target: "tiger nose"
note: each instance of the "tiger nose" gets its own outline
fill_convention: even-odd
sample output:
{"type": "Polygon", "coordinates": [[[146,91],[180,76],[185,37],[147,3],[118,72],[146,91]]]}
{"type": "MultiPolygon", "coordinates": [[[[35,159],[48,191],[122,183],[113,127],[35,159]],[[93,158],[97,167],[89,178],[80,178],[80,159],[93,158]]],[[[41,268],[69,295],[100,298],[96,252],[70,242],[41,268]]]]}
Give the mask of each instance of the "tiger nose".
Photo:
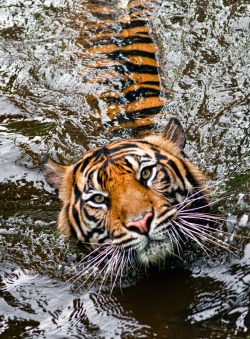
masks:
{"type": "Polygon", "coordinates": [[[139,219],[131,221],[126,224],[126,227],[131,229],[132,230],[138,231],[142,234],[144,234],[148,233],[151,222],[153,218],[153,213],[149,212],[145,212],[141,214],[143,215],[143,217],[139,219]]]}

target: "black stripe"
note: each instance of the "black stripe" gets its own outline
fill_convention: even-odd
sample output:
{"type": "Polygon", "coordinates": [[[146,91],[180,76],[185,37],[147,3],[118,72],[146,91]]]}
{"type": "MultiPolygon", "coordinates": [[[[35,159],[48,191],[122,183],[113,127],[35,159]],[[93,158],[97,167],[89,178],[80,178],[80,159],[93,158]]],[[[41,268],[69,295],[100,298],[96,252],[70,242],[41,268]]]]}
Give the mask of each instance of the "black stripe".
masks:
{"type": "Polygon", "coordinates": [[[105,242],[105,240],[111,239],[110,238],[107,234],[106,236],[102,238],[98,238],[98,243],[101,244],[105,242]]]}
{"type": "Polygon", "coordinates": [[[161,182],[160,181],[161,187],[160,186],[161,192],[164,192],[162,193],[166,192],[167,188],[168,190],[170,186],[170,183],[166,183],[164,184],[161,182]]]}
{"type": "Polygon", "coordinates": [[[133,165],[126,159],[124,159],[126,166],[132,170],[131,172],[134,172],[133,165]]]}
{"type": "MultiPolygon", "coordinates": [[[[134,240],[135,239],[129,239],[131,238],[127,239],[119,243],[119,245],[122,245],[130,242],[134,240]]],[[[114,240],[118,238],[116,237],[113,238],[114,240]]],[[[118,235],[118,237],[119,237],[119,236],[118,235]]]]}
{"type": "Polygon", "coordinates": [[[82,210],[85,217],[90,221],[96,223],[98,222],[98,218],[95,217],[94,214],[90,214],[87,210],[87,209],[83,207],[82,210]]]}
{"type": "MultiPolygon", "coordinates": [[[[160,219],[160,218],[171,210],[171,206],[167,205],[162,206],[167,208],[165,209],[167,210],[165,210],[159,214],[158,214],[157,218],[160,219]]],[[[172,216],[171,217],[172,219],[172,216]]]]}
{"type": "Polygon", "coordinates": [[[124,30],[127,29],[131,28],[140,27],[140,26],[143,27],[147,26],[147,21],[140,19],[136,20],[132,20],[128,23],[121,24],[121,25],[124,30]]]}
{"type": "Polygon", "coordinates": [[[167,192],[163,193],[166,198],[173,198],[175,200],[174,204],[178,204],[177,203],[179,204],[179,201],[176,200],[176,194],[180,194],[182,196],[186,197],[188,193],[186,189],[184,190],[183,190],[179,188],[176,189],[170,192],[167,192]]]}
{"type": "Polygon", "coordinates": [[[78,162],[75,166],[73,170],[73,177],[75,177],[76,172],[81,165],[82,165],[82,161],[78,162]]]}
{"type": "Polygon", "coordinates": [[[68,204],[65,209],[66,209],[66,213],[65,213],[67,218],[67,222],[70,227],[70,231],[72,236],[75,238],[77,238],[77,235],[75,230],[71,223],[68,214],[69,216],[69,210],[70,204],[68,204]]]}
{"type": "Polygon", "coordinates": [[[103,46],[116,45],[116,46],[121,48],[123,51],[123,46],[127,46],[136,43],[145,43],[143,44],[150,43],[154,43],[148,34],[144,36],[137,35],[133,35],[126,38],[120,37],[108,37],[106,36],[100,37],[92,41],[94,45],[103,46]]]}
{"type": "MultiPolygon", "coordinates": [[[[91,4],[95,4],[96,6],[94,7],[95,9],[99,7],[100,8],[106,6],[107,6],[107,0],[91,0],[91,4]]],[[[112,8],[110,5],[109,8],[112,8]]]]}
{"type": "Polygon", "coordinates": [[[138,49],[128,50],[118,49],[120,50],[116,50],[108,54],[108,55],[110,58],[115,60],[120,59],[125,59],[125,57],[132,56],[137,56],[146,57],[150,58],[155,59],[155,53],[143,51],[138,49]]]}
{"type": "Polygon", "coordinates": [[[118,39],[121,40],[118,42],[122,42],[122,45],[119,46],[127,46],[136,43],[145,43],[143,44],[151,43],[153,42],[150,36],[148,35],[143,37],[139,35],[136,34],[132,35],[127,38],[118,39]]]}
{"type": "Polygon", "coordinates": [[[194,188],[196,188],[200,189],[200,185],[199,184],[192,175],[189,170],[186,164],[184,163],[183,162],[183,166],[186,171],[186,177],[187,179],[194,188]]]}
{"type": "MultiPolygon", "coordinates": [[[[117,167],[121,170],[123,171],[124,169],[124,164],[121,164],[117,163],[116,166],[117,167]]],[[[126,169],[125,169],[128,174],[131,173],[129,174],[134,174],[134,170],[131,169],[127,167],[126,169]]]]}
{"type": "Polygon", "coordinates": [[[158,161],[159,161],[163,167],[165,167],[165,163],[160,162],[163,161],[161,160],[165,161],[169,159],[168,158],[167,156],[162,154],[162,153],[159,152],[159,150],[156,150],[156,157],[158,161]]]}
{"type": "Polygon", "coordinates": [[[132,119],[134,118],[139,119],[145,117],[145,116],[154,115],[158,114],[162,109],[164,107],[162,104],[161,106],[157,106],[134,111],[129,113],[128,112],[126,113],[129,118],[132,119]]]}
{"type": "MultiPolygon", "coordinates": [[[[109,150],[112,152],[109,152],[113,154],[117,152],[119,153],[120,151],[124,151],[124,149],[130,149],[134,150],[134,148],[138,148],[138,144],[136,143],[130,142],[132,143],[121,142],[121,144],[115,147],[113,147],[109,150]]],[[[148,144],[150,143],[143,141],[145,142],[140,141],[140,143],[143,143],[148,144]]]]}
{"type": "Polygon", "coordinates": [[[141,5],[136,5],[133,7],[129,8],[129,13],[130,15],[135,12],[137,12],[141,10],[142,12],[145,8],[145,5],[144,7],[141,3],[141,5]]]}
{"type": "Polygon", "coordinates": [[[119,235],[115,236],[111,235],[113,236],[113,239],[119,239],[127,235],[125,234],[127,233],[120,233],[119,235]]]}
{"type": "Polygon", "coordinates": [[[184,188],[186,188],[185,183],[183,177],[180,172],[176,164],[171,160],[170,159],[167,163],[174,171],[178,177],[181,181],[183,185],[184,188]]]}
{"type": "MultiPolygon", "coordinates": [[[[87,157],[87,158],[83,160],[81,170],[82,173],[84,170],[89,164],[91,160],[94,160],[94,163],[91,165],[94,165],[99,162],[100,162],[102,157],[103,157],[104,150],[103,148],[99,148],[95,150],[87,157]]],[[[89,174],[91,170],[92,172],[92,167],[90,167],[86,173],[86,178],[89,174]]]]}
{"type": "Polygon", "coordinates": [[[80,172],[83,172],[84,170],[88,165],[92,157],[92,155],[89,155],[89,156],[82,160],[80,164],[81,164],[81,167],[80,172]]]}
{"type": "Polygon", "coordinates": [[[102,228],[95,228],[91,230],[87,233],[89,234],[86,236],[90,239],[95,233],[99,234],[103,234],[105,230],[102,228]]]}
{"type": "Polygon", "coordinates": [[[159,96],[160,95],[160,91],[156,89],[148,88],[139,88],[139,89],[132,91],[129,92],[124,95],[126,99],[130,102],[131,102],[139,98],[140,97],[145,97],[143,98],[159,96]]]}
{"type": "Polygon", "coordinates": [[[102,169],[103,169],[102,171],[98,171],[97,177],[97,181],[99,185],[103,188],[105,183],[106,183],[107,179],[107,173],[105,171],[105,167],[107,166],[107,162],[104,163],[106,164],[102,164],[102,169]]]}
{"type": "MultiPolygon", "coordinates": [[[[130,86],[135,84],[134,80],[128,79],[124,80],[120,80],[119,84],[114,84],[113,87],[114,89],[120,91],[122,87],[124,90],[130,86]]],[[[141,82],[137,84],[138,86],[141,85],[152,85],[159,86],[160,82],[158,81],[144,81],[146,82],[141,82]]],[[[112,84],[113,79],[106,79],[104,83],[105,85],[109,85],[112,84]]]]}
{"type": "MultiPolygon", "coordinates": [[[[79,219],[79,214],[75,206],[73,206],[72,209],[72,213],[75,220],[75,222],[77,226],[81,233],[82,237],[86,240],[86,235],[84,233],[82,227],[81,229],[80,217],[79,219]]],[[[74,225],[70,226],[74,229],[74,233],[77,239],[77,234],[73,226],[74,225]]]]}
{"type": "Polygon", "coordinates": [[[164,173],[164,178],[160,180],[161,185],[162,183],[163,182],[168,185],[170,184],[170,178],[168,173],[166,169],[165,168],[161,168],[163,169],[160,171],[164,173]]]}
{"type": "Polygon", "coordinates": [[[128,150],[121,151],[123,150],[120,151],[116,153],[118,154],[114,154],[113,157],[114,161],[121,160],[125,159],[124,158],[124,156],[130,155],[128,156],[138,157],[138,155],[137,151],[133,150],[130,151],[128,150]]]}
{"type": "Polygon", "coordinates": [[[140,98],[151,98],[149,97],[155,98],[156,96],[159,97],[160,93],[160,91],[155,89],[147,88],[140,88],[138,89],[133,91],[133,90],[122,96],[117,98],[113,97],[107,97],[105,101],[109,103],[109,104],[114,103],[125,104],[123,105],[130,103],[135,102],[140,98]]]}
{"type": "Polygon", "coordinates": [[[115,65],[108,68],[112,68],[116,71],[121,73],[122,74],[130,73],[145,74],[149,74],[158,75],[158,68],[155,66],[151,66],[146,64],[138,65],[130,62],[126,62],[120,65],[115,65]]]}
{"type": "Polygon", "coordinates": [[[73,204],[72,211],[72,213],[75,221],[78,227],[79,229],[80,227],[80,221],[79,214],[77,210],[73,204]]]}
{"type": "Polygon", "coordinates": [[[82,194],[82,193],[79,189],[76,183],[74,186],[74,190],[75,204],[80,198],[81,200],[82,194]]]}
{"type": "Polygon", "coordinates": [[[139,134],[145,131],[155,130],[155,124],[153,123],[141,126],[136,124],[136,121],[134,126],[125,127],[123,128],[125,131],[125,128],[128,129],[131,136],[132,137],[138,137],[139,134]]]}
{"type": "Polygon", "coordinates": [[[76,202],[81,198],[82,194],[77,185],[75,181],[77,180],[75,179],[76,173],[79,168],[80,167],[82,166],[82,162],[79,162],[79,164],[78,162],[74,168],[73,172],[74,188],[74,192],[75,202],[76,202]]]}

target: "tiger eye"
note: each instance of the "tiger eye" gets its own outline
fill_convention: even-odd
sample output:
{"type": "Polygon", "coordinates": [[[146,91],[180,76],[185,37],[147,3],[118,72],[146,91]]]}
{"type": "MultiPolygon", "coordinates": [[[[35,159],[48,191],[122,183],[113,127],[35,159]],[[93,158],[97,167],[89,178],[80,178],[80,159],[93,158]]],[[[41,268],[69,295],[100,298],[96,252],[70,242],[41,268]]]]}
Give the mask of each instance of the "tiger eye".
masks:
{"type": "Polygon", "coordinates": [[[95,203],[101,203],[105,201],[105,197],[104,196],[100,194],[97,194],[92,197],[94,198],[92,198],[95,203]]]}
{"type": "Polygon", "coordinates": [[[152,173],[151,168],[144,168],[141,173],[141,178],[145,180],[146,179],[148,179],[151,175],[151,171],[152,173]]]}

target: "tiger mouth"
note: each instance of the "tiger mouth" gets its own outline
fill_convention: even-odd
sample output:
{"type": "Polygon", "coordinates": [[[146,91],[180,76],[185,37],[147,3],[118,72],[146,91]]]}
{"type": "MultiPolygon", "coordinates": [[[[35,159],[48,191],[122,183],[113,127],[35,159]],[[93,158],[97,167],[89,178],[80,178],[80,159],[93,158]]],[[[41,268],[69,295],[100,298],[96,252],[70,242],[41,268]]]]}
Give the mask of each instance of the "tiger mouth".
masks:
{"type": "Polygon", "coordinates": [[[144,265],[148,265],[152,263],[156,263],[162,261],[172,253],[173,248],[171,242],[166,239],[164,240],[150,240],[145,247],[141,250],[137,252],[137,260],[144,265]]]}

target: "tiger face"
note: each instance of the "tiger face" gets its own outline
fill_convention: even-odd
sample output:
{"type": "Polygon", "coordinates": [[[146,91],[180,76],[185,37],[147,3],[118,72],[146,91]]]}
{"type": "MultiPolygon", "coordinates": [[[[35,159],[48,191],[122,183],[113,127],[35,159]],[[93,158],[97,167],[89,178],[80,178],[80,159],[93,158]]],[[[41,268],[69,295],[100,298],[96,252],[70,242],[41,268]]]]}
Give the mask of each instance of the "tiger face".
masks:
{"type": "Polygon", "coordinates": [[[43,160],[43,170],[48,183],[58,190],[63,205],[58,220],[58,228],[61,233],[67,236],[73,235],[80,241],[88,244],[93,250],[104,244],[118,248],[125,253],[132,253],[137,261],[145,265],[157,262],[175,251],[175,240],[178,236],[177,226],[179,209],[185,205],[186,197],[197,196],[193,200],[197,207],[197,201],[205,205],[204,190],[205,176],[182,154],[185,143],[185,135],[182,127],[177,119],[172,118],[161,135],[152,135],[142,139],[130,139],[113,142],[107,145],[88,152],[74,165],[63,166],[46,157],[43,160]]]}

